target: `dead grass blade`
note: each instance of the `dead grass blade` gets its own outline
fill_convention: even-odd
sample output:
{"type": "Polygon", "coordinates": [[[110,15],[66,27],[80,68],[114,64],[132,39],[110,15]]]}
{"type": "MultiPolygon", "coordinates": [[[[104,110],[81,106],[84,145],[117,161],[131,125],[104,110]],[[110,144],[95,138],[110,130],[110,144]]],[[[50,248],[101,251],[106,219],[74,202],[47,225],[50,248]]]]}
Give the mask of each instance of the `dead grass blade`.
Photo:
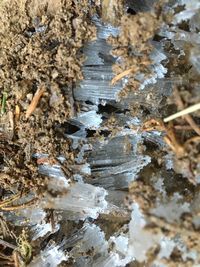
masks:
{"type": "Polygon", "coordinates": [[[8,199],[1,202],[0,203],[0,208],[4,207],[4,206],[8,205],[17,200],[21,197],[21,194],[18,194],[8,199]]]}
{"type": "Polygon", "coordinates": [[[12,244],[8,242],[3,240],[4,239],[0,239],[0,245],[2,245],[6,247],[8,247],[14,250],[17,249],[17,246],[12,244]]]}
{"type": "Polygon", "coordinates": [[[17,122],[19,120],[20,116],[20,109],[19,105],[16,105],[15,108],[15,121],[17,122]]]}
{"type": "Polygon", "coordinates": [[[11,211],[23,209],[31,207],[31,206],[36,204],[38,200],[38,198],[34,198],[36,199],[33,199],[25,203],[20,205],[12,206],[6,207],[8,206],[4,207],[1,207],[1,210],[7,211],[11,211]]]}
{"type": "Polygon", "coordinates": [[[3,94],[1,106],[1,112],[2,116],[6,111],[6,108],[7,94],[5,91],[3,94]]]}

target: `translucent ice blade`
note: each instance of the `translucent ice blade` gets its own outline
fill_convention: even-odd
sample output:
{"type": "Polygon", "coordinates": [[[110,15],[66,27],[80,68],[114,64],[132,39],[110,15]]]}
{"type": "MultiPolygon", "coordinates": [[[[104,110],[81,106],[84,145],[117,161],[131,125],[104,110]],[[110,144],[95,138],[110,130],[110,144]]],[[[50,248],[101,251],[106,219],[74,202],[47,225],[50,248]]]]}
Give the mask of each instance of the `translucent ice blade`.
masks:
{"type": "MultiPolygon", "coordinates": [[[[121,255],[116,252],[112,252],[109,246],[110,245],[106,239],[105,240],[105,235],[103,231],[99,227],[94,224],[85,223],[83,227],[78,231],[70,238],[65,241],[65,244],[70,247],[73,247],[70,252],[76,260],[75,267],[81,267],[85,266],[90,267],[96,266],[100,267],[103,266],[112,267],[119,266],[121,255]],[[87,257],[80,255],[86,255],[87,253],[87,257]],[[91,252],[88,256],[89,250],[91,252]]],[[[120,266],[125,266],[125,264],[120,264],[120,266]]]]}
{"type": "Polygon", "coordinates": [[[83,127],[87,128],[88,129],[95,129],[99,128],[100,125],[102,121],[101,116],[102,115],[97,114],[96,111],[92,110],[92,111],[85,112],[78,114],[78,115],[74,120],[79,122],[79,123],[83,125],[83,127]]]}
{"type": "Polygon", "coordinates": [[[167,199],[162,202],[159,202],[158,200],[157,206],[151,210],[151,213],[159,217],[165,218],[168,222],[177,222],[179,221],[182,214],[190,211],[190,204],[186,202],[181,201],[182,197],[177,193],[175,193],[171,199],[167,199]]]}
{"type": "Polygon", "coordinates": [[[83,72],[84,78],[82,82],[74,90],[74,96],[76,100],[83,101],[90,101],[98,104],[102,100],[108,100],[106,101],[116,100],[118,94],[122,88],[122,84],[118,84],[114,86],[110,86],[110,82],[114,76],[112,70],[112,66],[116,59],[110,54],[111,50],[111,46],[107,44],[106,38],[111,34],[115,36],[118,34],[118,29],[112,26],[104,25],[96,16],[94,19],[94,22],[97,27],[97,41],[90,43],[84,47],[84,53],[86,56],[86,60],[83,67],[83,72]]]}
{"type": "Polygon", "coordinates": [[[111,86],[110,83],[114,75],[113,75],[111,66],[101,66],[93,67],[88,66],[84,67],[83,72],[85,78],[84,79],[80,84],[74,91],[74,95],[77,100],[90,101],[94,103],[99,103],[100,100],[116,100],[118,94],[122,88],[122,85],[118,84],[114,86],[111,86]]]}
{"type": "Polygon", "coordinates": [[[32,261],[28,266],[29,267],[57,267],[62,261],[66,261],[68,257],[67,257],[63,251],[59,249],[59,246],[53,245],[49,246],[51,247],[46,247],[45,250],[41,251],[39,255],[35,257],[32,261]]]}
{"type": "Polygon", "coordinates": [[[52,229],[52,224],[50,223],[41,223],[43,224],[38,224],[33,227],[32,227],[31,231],[33,232],[32,236],[32,240],[34,241],[48,234],[52,234],[58,231],[60,227],[60,225],[58,224],[55,225],[54,229],[52,229]]]}
{"type": "Polygon", "coordinates": [[[133,160],[129,161],[126,163],[120,164],[115,167],[109,166],[102,167],[98,169],[93,168],[92,173],[93,179],[89,181],[92,185],[93,184],[99,185],[105,188],[110,188],[119,189],[128,188],[129,185],[131,181],[135,180],[137,178],[137,174],[147,165],[151,162],[151,158],[148,156],[139,156],[139,155],[133,160]]]}
{"type": "Polygon", "coordinates": [[[144,229],[146,222],[141,212],[137,203],[134,203],[133,205],[132,218],[129,224],[129,239],[130,237],[129,244],[129,248],[128,253],[134,257],[137,261],[141,262],[145,261],[147,256],[146,254],[150,248],[152,248],[156,244],[160,242],[161,238],[160,234],[156,235],[154,234],[149,231],[144,229]]]}
{"type": "Polygon", "coordinates": [[[103,212],[107,205],[107,201],[106,203],[105,197],[107,193],[103,188],[97,187],[87,184],[79,183],[75,183],[66,191],[59,195],[55,197],[51,196],[50,194],[46,194],[40,206],[46,209],[54,209],[74,212],[79,215],[80,219],[84,219],[88,217],[97,218],[99,213],[103,212]]]}
{"type": "Polygon", "coordinates": [[[87,155],[88,157],[88,163],[89,161],[91,167],[94,168],[98,168],[98,166],[108,166],[110,165],[115,166],[119,164],[125,163],[134,159],[133,158],[137,153],[138,146],[142,141],[141,137],[138,133],[137,135],[128,135],[122,136],[120,135],[114,138],[109,139],[107,142],[100,147],[98,141],[97,143],[93,145],[93,151],[87,155]]]}

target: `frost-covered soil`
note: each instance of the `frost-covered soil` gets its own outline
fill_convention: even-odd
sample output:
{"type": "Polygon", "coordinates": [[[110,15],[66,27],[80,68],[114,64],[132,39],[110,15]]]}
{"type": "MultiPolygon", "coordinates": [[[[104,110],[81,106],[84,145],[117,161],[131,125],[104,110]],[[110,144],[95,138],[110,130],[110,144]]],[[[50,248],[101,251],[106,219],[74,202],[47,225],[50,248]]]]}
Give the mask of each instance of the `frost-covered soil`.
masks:
{"type": "Polygon", "coordinates": [[[200,2],[196,0],[157,1],[153,0],[104,0],[100,1],[52,0],[1,0],[0,5],[0,72],[1,102],[0,133],[1,137],[0,148],[0,266],[54,267],[59,266],[92,267],[137,266],[161,267],[172,266],[200,266],[200,204],[199,186],[200,182],[200,110],[165,123],[165,118],[192,105],[200,103],[200,2]]]}

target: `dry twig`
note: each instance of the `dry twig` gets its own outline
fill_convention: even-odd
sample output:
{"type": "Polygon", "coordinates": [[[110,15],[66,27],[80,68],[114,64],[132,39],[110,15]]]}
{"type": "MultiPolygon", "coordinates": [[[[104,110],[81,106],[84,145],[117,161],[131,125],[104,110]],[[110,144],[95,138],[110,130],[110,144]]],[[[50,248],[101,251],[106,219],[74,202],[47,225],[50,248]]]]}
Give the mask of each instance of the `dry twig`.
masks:
{"type": "Polygon", "coordinates": [[[43,86],[39,88],[38,88],[31,102],[31,103],[28,108],[26,112],[26,118],[28,119],[30,116],[35,110],[41,97],[44,93],[45,91],[45,87],[43,86]]]}

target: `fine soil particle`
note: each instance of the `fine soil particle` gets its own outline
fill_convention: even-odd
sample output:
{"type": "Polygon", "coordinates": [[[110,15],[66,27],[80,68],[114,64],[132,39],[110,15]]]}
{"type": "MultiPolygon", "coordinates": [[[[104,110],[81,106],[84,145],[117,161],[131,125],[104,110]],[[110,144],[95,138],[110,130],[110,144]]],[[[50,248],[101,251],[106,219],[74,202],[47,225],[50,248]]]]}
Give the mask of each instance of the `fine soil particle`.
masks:
{"type": "Polygon", "coordinates": [[[119,36],[115,38],[111,37],[109,38],[109,42],[113,47],[112,54],[121,58],[120,64],[116,64],[113,66],[113,70],[117,75],[124,74],[129,77],[128,85],[126,87],[121,93],[121,96],[125,96],[127,91],[137,89],[140,83],[135,79],[131,77],[132,75],[141,72],[139,71],[146,72],[146,75],[150,75],[148,67],[151,63],[149,56],[152,50],[150,42],[148,42],[155,34],[162,20],[157,18],[156,14],[152,13],[139,13],[133,16],[128,14],[122,16],[120,23],[120,27],[121,31],[119,36]]]}
{"type": "MultiPolygon", "coordinates": [[[[96,27],[91,23],[91,18],[96,8],[96,3],[91,5],[86,1],[52,0],[22,0],[18,1],[4,0],[0,4],[0,87],[1,91],[0,144],[0,175],[1,197],[2,203],[6,198],[10,201],[7,205],[12,207],[14,198],[18,201],[23,195],[33,194],[36,198],[45,191],[48,178],[38,172],[38,166],[43,163],[58,164],[57,156],[63,155],[66,160],[63,164],[62,169],[66,176],[70,175],[72,171],[70,167],[74,162],[76,152],[71,147],[71,142],[64,137],[65,129],[62,128],[62,124],[74,116],[75,109],[73,95],[74,85],[83,78],[81,67],[85,59],[81,49],[86,42],[96,39],[96,27]],[[35,159],[34,154],[44,155],[48,153],[48,158],[35,159]]],[[[22,228],[16,228],[13,236],[11,231],[12,227],[2,216],[2,226],[4,221],[5,227],[1,227],[0,233],[5,239],[9,235],[12,243],[20,234],[22,228]]],[[[13,261],[12,255],[8,251],[7,258],[11,265],[13,261]]],[[[16,254],[14,266],[18,266],[16,254]]]]}
{"type": "Polygon", "coordinates": [[[63,134],[58,131],[59,125],[73,116],[74,103],[73,98],[73,91],[74,83],[79,81],[83,78],[81,70],[81,66],[84,60],[84,57],[80,50],[83,44],[91,40],[95,39],[95,28],[91,23],[90,18],[96,5],[89,6],[87,1],[82,1],[78,3],[75,1],[47,0],[17,1],[7,1],[1,1],[0,8],[0,36],[1,40],[0,47],[0,84],[2,95],[6,92],[6,106],[1,117],[0,126],[2,139],[1,143],[2,173],[1,186],[5,188],[14,183],[18,185],[20,190],[26,187],[29,189],[39,182],[36,161],[31,157],[35,153],[47,153],[52,157],[62,155],[70,160],[67,162],[73,161],[73,152],[70,152],[69,141],[64,140],[63,134]]]}

